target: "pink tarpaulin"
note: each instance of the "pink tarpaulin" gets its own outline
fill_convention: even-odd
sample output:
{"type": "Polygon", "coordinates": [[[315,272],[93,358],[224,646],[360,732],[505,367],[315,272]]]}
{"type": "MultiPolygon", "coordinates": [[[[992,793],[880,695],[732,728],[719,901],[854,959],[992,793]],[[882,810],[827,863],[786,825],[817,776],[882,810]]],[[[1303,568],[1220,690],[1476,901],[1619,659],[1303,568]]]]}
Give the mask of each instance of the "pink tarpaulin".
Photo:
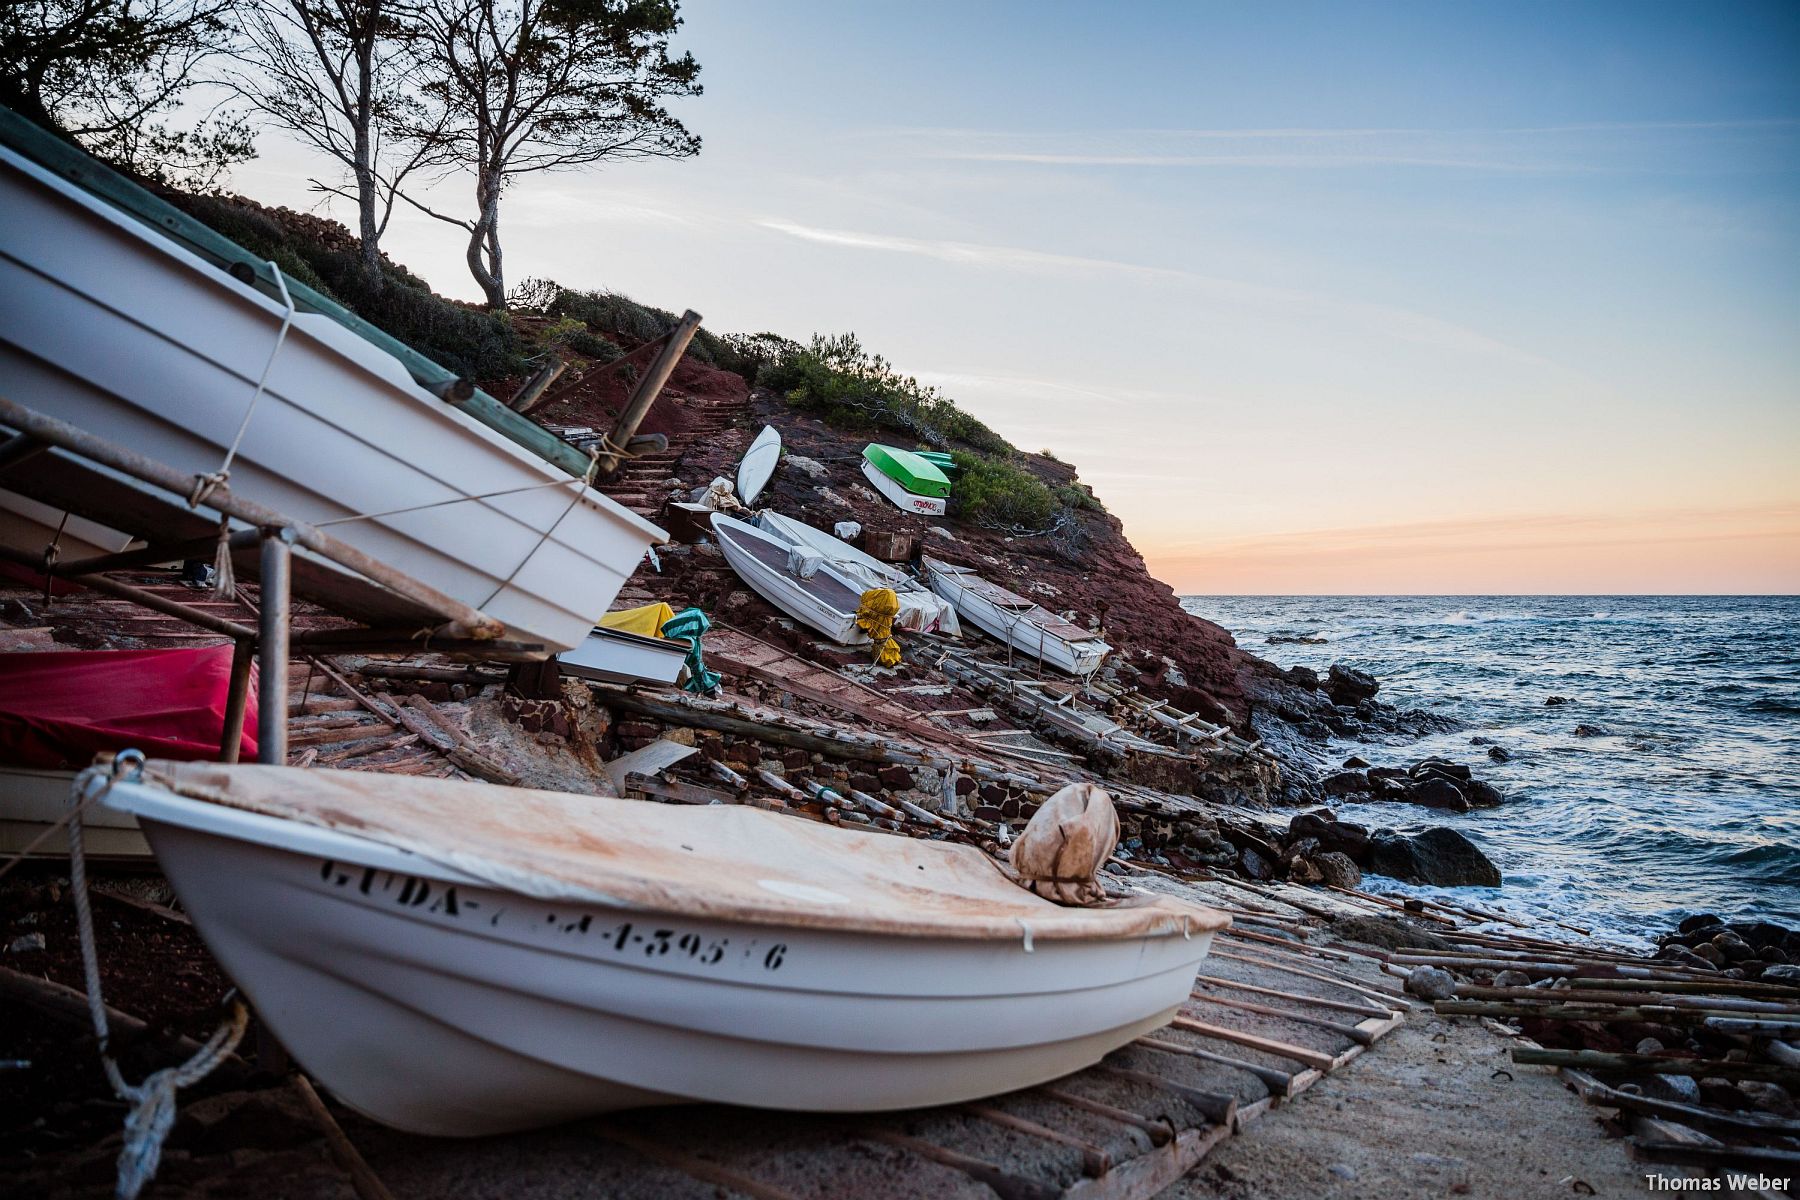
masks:
{"type": "MultiPolygon", "coordinates": [[[[232,645],[189,649],[13,653],[0,655],[0,761],[9,765],[49,768],[80,768],[96,755],[134,747],[153,757],[187,760],[217,760],[229,687],[232,645]]],[[[252,678],[239,756],[247,762],[256,759],[256,686],[252,678]]]]}

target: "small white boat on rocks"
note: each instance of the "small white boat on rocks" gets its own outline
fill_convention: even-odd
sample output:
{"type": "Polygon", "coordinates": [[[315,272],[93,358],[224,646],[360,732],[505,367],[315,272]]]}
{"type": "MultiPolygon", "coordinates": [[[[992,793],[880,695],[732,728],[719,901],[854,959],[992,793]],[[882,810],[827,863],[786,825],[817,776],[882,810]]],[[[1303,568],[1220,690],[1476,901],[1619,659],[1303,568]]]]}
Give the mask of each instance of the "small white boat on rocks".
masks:
{"type": "Polygon", "coordinates": [[[781,455],[782,441],[779,431],[772,426],[765,425],[746,451],[739,464],[736,475],[736,494],[741,503],[752,507],[773,475],[781,455]]]}
{"type": "Polygon", "coordinates": [[[932,589],[951,602],[962,617],[997,639],[1057,669],[1078,676],[1087,676],[1097,669],[1111,647],[1092,632],[1075,625],[1043,607],[979,576],[971,569],[923,556],[922,567],[932,589]]]}
{"type": "Polygon", "coordinates": [[[727,562],[747,585],[778,609],[842,645],[866,645],[869,635],[857,626],[855,618],[864,591],[870,586],[847,576],[820,553],[783,536],[718,512],[712,518],[713,533],[727,562]]]}
{"type": "Polygon", "coordinates": [[[877,1111],[963,1101],[1040,1083],[1083,1067],[1170,1018],[1185,1000],[1223,914],[1164,897],[1098,908],[1063,908],[1014,885],[975,847],[838,829],[741,806],[673,806],[439,780],[266,766],[151,762],[138,778],[119,778],[102,803],[136,817],[201,937],[298,1063],[347,1105],[376,1120],[420,1135],[477,1136],[544,1125],[626,1107],[708,1101],[790,1110],[877,1111]]]}
{"type": "MultiPolygon", "coordinates": [[[[7,146],[0,150],[0,395],[202,479],[228,465],[231,491],[330,532],[348,545],[503,623],[509,637],[561,650],[581,643],[661,530],[421,385],[407,364],[328,314],[281,302],[245,280],[272,269],[240,250],[231,270],[7,146]]],[[[57,528],[17,530],[32,507],[0,500],[20,549],[40,552],[57,528]]],[[[167,206],[90,162],[89,173],[143,206],[167,206]]],[[[573,451],[508,411],[493,420],[518,424],[568,457],[573,451]]],[[[170,224],[191,223],[169,208],[170,224]]]]}
{"type": "Polygon", "coordinates": [[[847,579],[866,588],[887,587],[896,592],[901,607],[894,621],[894,628],[917,632],[940,632],[950,636],[960,636],[960,626],[954,606],[905,572],[872,556],[830,533],[771,510],[764,510],[758,515],[757,524],[760,529],[792,543],[818,552],[847,579]]]}

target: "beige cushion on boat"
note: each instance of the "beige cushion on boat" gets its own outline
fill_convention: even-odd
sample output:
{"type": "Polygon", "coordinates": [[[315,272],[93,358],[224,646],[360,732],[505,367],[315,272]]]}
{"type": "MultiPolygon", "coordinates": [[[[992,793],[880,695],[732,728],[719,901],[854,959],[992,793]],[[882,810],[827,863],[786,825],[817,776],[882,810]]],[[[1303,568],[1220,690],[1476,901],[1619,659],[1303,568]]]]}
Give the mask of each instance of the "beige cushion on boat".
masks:
{"type": "Polygon", "coordinates": [[[542,899],[585,901],[714,919],[882,934],[981,939],[1082,939],[1179,935],[1223,928],[1230,920],[1223,914],[1165,896],[1106,907],[1061,908],[1012,884],[984,854],[973,847],[834,827],[741,806],[678,806],[454,781],[350,771],[155,761],[146,768],[146,778],[183,796],[345,833],[407,850],[505,889],[542,899]]]}

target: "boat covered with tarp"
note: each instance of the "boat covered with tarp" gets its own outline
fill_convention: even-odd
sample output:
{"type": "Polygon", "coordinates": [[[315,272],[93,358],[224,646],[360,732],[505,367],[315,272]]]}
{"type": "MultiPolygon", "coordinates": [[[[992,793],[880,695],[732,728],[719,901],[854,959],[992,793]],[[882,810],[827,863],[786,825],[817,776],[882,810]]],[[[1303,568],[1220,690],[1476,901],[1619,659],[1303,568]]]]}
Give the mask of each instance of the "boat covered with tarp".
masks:
{"type": "Polygon", "coordinates": [[[771,510],[764,510],[757,517],[757,527],[813,552],[851,580],[867,588],[888,588],[896,591],[899,608],[892,627],[909,632],[940,632],[950,636],[960,636],[960,626],[954,606],[900,568],[882,561],[830,533],[771,510]]]}

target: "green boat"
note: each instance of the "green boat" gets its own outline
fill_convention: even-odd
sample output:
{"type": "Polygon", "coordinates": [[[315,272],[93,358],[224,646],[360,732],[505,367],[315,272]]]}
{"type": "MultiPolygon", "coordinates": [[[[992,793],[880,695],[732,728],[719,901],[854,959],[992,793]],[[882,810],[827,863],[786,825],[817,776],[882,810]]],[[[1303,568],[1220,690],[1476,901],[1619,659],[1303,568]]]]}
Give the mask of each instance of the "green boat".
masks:
{"type": "Polygon", "coordinates": [[[946,452],[916,451],[918,457],[937,467],[948,477],[956,468],[953,455],[946,452]]]}
{"type": "Polygon", "coordinates": [[[939,467],[919,454],[894,447],[871,443],[863,452],[864,459],[879,472],[898,483],[907,491],[915,495],[937,498],[949,497],[950,489],[949,479],[939,467]]]}

